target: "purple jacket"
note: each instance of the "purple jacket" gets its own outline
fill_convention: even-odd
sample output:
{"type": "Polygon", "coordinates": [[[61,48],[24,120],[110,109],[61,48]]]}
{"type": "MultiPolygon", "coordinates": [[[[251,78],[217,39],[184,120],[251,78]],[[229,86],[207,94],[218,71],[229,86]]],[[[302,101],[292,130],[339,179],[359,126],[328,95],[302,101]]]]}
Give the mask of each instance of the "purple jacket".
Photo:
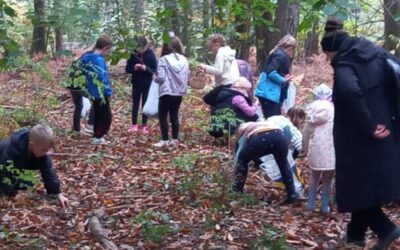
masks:
{"type": "Polygon", "coordinates": [[[250,106],[244,97],[240,95],[236,95],[232,100],[232,105],[240,109],[249,117],[251,117],[255,115],[256,111],[257,108],[254,106],[250,106]]]}

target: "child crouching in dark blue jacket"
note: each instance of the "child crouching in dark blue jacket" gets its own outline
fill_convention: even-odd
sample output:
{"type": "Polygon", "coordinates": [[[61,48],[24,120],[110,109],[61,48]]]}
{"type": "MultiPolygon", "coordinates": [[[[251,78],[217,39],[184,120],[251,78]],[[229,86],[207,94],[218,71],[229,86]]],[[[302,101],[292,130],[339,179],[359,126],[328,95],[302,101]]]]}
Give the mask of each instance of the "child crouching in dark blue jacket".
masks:
{"type": "Polygon", "coordinates": [[[57,196],[62,206],[64,207],[68,206],[69,202],[68,200],[61,192],[59,179],[53,165],[51,157],[48,155],[48,151],[53,147],[55,139],[53,132],[47,125],[39,124],[30,129],[23,129],[13,134],[8,138],[0,141],[0,195],[11,196],[17,195],[18,191],[33,186],[33,183],[22,179],[17,174],[24,170],[39,170],[46,189],[48,194],[52,196],[57,196]]]}

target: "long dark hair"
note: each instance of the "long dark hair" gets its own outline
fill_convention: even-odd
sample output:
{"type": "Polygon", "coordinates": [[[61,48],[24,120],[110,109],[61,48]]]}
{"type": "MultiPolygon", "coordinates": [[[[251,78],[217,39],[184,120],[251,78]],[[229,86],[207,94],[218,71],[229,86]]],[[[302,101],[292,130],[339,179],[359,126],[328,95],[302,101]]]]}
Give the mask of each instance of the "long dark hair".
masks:
{"type": "Polygon", "coordinates": [[[181,40],[176,36],[172,38],[171,39],[169,42],[163,44],[161,56],[164,56],[173,53],[177,53],[183,55],[183,46],[181,40]]]}

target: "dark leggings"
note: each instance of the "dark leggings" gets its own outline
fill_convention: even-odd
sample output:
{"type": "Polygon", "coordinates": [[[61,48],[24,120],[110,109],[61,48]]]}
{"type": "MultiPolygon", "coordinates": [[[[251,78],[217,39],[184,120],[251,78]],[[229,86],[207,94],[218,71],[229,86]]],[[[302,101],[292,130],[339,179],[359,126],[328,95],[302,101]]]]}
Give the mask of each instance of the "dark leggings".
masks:
{"type": "MultiPolygon", "coordinates": [[[[132,86],[132,124],[137,124],[140,99],[142,100],[142,109],[147,99],[151,83],[134,83],[132,86]]],[[[142,125],[146,125],[147,123],[147,116],[143,114],[142,117],[142,125]]]]}
{"type": "Polygon", "coordinates": [[[281,115],[281,111],[282,103],[276,103],[267,99],[260,97],[258,97],[262,110],[264,118],[264,119],[268,119],[266,118],[276,115],[281,115]]]}
{"type": "Polygon", "coordinates": [[[368,227],[372,228],[371,229],[380,239],[387,236],[395,227],[395,225],[384,213],[380,207],[373,207],[363,210],[355,211],[351,213],[351,220],[348,224],[347,231],[347,235],[348,239],[354,240],[363,241],[368,227]]]}
{"type": "Polygon", "coordinates": [[[273,155],[281,173],[283,181],[286,187],[286,190],[289,195],[296,194],[293,177],[287,158],[289,142],[288,138],[284,134],[281,130],[273,130],[271,131],[258,133],[251,136],[247,140],[241,149],[238,156],[236,166],[234,166],[234,182],[233,189],[238,192],[242,192],[247,178],[248,170],[248,163],[253,160],[256,160],[261,157],[269,154],[273,155]]]}
{"type": "Polygon", "coordinates": [[[94,116],[94,132],[93,137],[97,138],[101,138],[108,133],[109,130],[112,122],[112,115],[109,100],[105,99],[106,100],[96,100],[93,102],[94,116]]]}
{"type": "Polygon", "coordinates": [[[167,118],[169,113],[169,115],[172,127],[172,139],[178,139],[179,135],[179,130],[180,126],[179,121],[179,111],[180,105],[182,101],[182,96],[163,95],[159,99],[159,120],[162,138],[162,140],[167,140],[169,139],[168,135],[169,127],[167,118]]]}
{"type": "MultiPolygon", "coordinates": [[[[81,128],[80,124],[81,118],[81,114],[83,106],[83,96],[84,96],[82,91],[71,90],[70,92],[71,94],[72,100],[74,104],[73,121],[73,130],[79,132],[81,128]]],[[[93,119],[94,115],[93,108],[92,106],[89,112],[89,118],[88,123],[89,125],[93,125],[93,119]]]]}

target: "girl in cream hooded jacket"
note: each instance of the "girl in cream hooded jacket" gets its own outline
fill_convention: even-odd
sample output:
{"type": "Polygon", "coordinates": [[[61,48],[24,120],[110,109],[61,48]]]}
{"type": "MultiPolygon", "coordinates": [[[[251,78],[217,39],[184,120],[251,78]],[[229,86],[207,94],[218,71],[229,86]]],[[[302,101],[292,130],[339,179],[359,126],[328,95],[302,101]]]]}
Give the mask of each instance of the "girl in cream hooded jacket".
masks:
{"type": "Polygon", "coordinates": [[[205,72],[215,76],[215,86],[217,87],[222,85],[233,84],[240,76],[237,62],[235,57],[236,51],[232,49],[228,46],[223,47],[219,48],[216,57],[214,65],[205,65],[205,72]]]}
{"type": "Polygon", "coordinates": [[[332,91],[329,87],[324,84],[322,84],[313,90],[315,101],[309,105],[306,112],[307,114],[305,127],[303,133],[303,150],[308,156],[308,162],[312,172],[309,184],[307,209],[312,212],[315,207],[314,203],[319,182],[321,178],[322,180],[321,212],[329,212],[329,207],[330,195],[335,166],[335,154],[333,140],[333,130],[334,108],[333,104],[330,100],[332,91]]]}

